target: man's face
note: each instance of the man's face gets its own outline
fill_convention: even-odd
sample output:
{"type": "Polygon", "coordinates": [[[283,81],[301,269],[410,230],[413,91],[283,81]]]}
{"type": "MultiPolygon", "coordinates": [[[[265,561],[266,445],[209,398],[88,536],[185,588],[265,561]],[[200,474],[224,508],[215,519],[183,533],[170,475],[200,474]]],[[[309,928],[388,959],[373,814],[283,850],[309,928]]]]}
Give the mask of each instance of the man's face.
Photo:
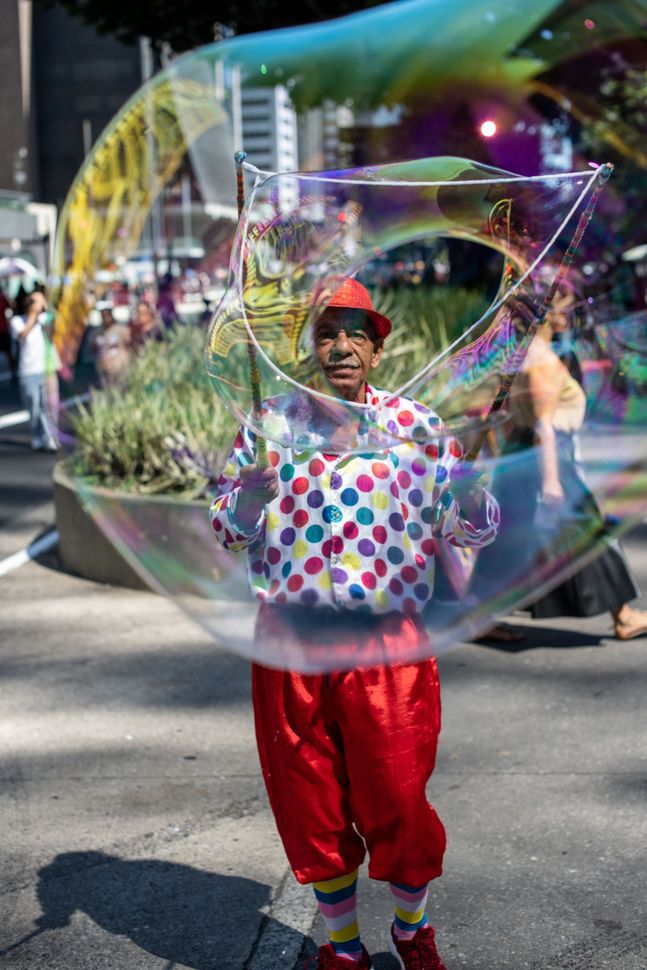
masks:
{"type": "Polygon", "coordinates": [[[336,395],[348,401],[363,403],[365,398],[364,387],[369,371],[379,364],[383,348],[382,340],[377,338],[372,322],[363,311],[350,308],[328,307],[315,325],[314,338],[315,351],[319,365],[336,395]]]}

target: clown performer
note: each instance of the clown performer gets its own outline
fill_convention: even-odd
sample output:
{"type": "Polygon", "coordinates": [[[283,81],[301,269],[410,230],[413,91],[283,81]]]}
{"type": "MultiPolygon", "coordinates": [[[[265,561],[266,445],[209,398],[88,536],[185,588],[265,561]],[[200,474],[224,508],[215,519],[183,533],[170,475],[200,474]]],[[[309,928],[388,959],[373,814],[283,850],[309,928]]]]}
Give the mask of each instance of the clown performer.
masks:
{"type": "Polygon", "coordinates": [[[385,451],[366,454],[302,453],[270,442],[268,468],[257,463],[255,433],[241,427],[209,513],[216,537],[230,551],[247,550],[251,590],[261,602],[255,633],[258,640],[317,636],[333,650],[341,644],[347,651],[370,644],[371,656],[388,658],[388,663],[323,674],[305,674],[253,664],[252,679],[256,735],[263,774],[275,820],[296,880],[313,887],[330,940],[308,966],[322,970],[369,970],[372,962],[360,938],[356,912],[357,870],[368,852],[370,878],[387,882],[395,905],[388,946],[403,970],[445,970],[425,911],[429,881],[441,875],[446,838],[444,828],[424,792],[434,767],[440,724],[440,698],[437,665],[434,656],[417,663],[397,662],[398,649],[407,655],[433,653],[420,615],[433,594],[434,551],[440,541],[478,549],[495,539],[499,517],[498,504],[484,488],[484,472],[459,460],[463,452],[456,441],[439,439],[440,419],[426,407],[405,398],[395,399],[366,383],[370,370],[378,365],[392,323],[373,308],[368,290],[353,278],[345,278],[313,327],[314,353],[332,395],[351,403],[389,404],[389,415],[405,430],[415,420],[425,433],[385,451]]]}

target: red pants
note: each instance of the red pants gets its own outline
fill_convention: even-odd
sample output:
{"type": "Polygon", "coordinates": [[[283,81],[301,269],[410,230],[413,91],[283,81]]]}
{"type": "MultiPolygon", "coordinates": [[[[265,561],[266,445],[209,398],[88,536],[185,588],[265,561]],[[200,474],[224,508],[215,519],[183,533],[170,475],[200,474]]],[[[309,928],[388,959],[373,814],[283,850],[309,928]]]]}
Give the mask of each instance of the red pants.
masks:
{"type": "MultiPolygon", "coordinates": [[[[257,741],[263,774],[279,832],[294,874],[300,883],[329,880],[355,870],[369,852],[369,874],[372,878],[419,886],[441,874],[445,840],[444,827],[425,795],[425,787],[434,767],[440,723],[440,695],[436,661],[432,658],[421,663],[356,670],[326,675],[306,675],[253,665],[253,695],[257,741]]],[[[410,618],[398,618],[403,636],[422,635],[410,618]]],[[[261,614],[258,635],[262,635],[263,619],[261,614]]],[[[393,633],[393,614],[388,628],[393,633]]]]}

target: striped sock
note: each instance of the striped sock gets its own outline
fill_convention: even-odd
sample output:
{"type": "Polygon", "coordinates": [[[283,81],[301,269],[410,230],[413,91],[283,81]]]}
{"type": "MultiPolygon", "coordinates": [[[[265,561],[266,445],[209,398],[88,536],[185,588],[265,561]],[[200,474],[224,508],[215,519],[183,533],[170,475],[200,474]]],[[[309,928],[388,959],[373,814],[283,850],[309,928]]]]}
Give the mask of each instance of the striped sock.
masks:
{"type": "Polygon", "coordinates": [[[390,883],[389,887],[393,897],[395,906],[394,933],[398,939],[407,940],[412,939],[417,931],[429,922],[425,911],[428,893],[428,883],[418,888],[399,883],[390,883]]]}
{"type": "Polygon", "coordinates": [[[359,961],[362,956],[362,945],[360,939],[356,908],[356,898],[358,871],[329,881],[315,882],[313,886],[321,914],[329,934],[331,943],[337,955],[350,961],[359,961]]]}

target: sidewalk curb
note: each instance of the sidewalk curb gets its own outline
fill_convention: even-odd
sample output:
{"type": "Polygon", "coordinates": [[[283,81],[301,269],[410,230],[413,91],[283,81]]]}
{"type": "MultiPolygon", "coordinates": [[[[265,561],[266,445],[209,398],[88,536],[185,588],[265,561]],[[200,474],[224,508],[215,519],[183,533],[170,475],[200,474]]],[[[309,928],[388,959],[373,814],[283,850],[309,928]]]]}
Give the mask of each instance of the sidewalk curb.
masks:
{"type": "Polygon", "coordinates": [[[289,867],[278,888],[251,954],[245,965],[245,970],[291,970],[295,967],[302,950],[304,938],[310,934],[317,912],[316,900],[310,886],[298,884],[289,867]],[[296,934],[301,934],[301,940],[296,934]]]}

